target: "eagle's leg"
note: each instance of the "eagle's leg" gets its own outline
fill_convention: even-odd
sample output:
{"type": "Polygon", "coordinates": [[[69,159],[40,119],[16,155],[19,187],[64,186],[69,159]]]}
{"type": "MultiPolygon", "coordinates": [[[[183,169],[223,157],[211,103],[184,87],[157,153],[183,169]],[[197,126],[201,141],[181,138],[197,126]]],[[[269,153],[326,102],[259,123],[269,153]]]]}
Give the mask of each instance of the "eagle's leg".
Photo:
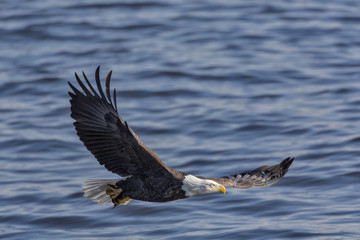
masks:
{"type": "Polygon", "coordinates": [[[120,204],[122,204],[127,205],[132,199],[128,197],[122,197],[120,196],[112,200],[114,204],[114,208],[115,207],[120,204]]]}
{"type": "Polygon", "coordinates": [[[129,203],[131,199],[131,198],[123,196],[121,194],[123,190],[122,189],[117,187],[113,185],[107,184],[106,194],[110,196],[115,207],[120,204],[124,204],[125,205],[129,203]]]}
{"type": "Polygon", "coordinates": [[[116,199],[122,191],[122,189],[110,184],[107,185],[106,194],[110,196],[112,200],[116,199]]]}

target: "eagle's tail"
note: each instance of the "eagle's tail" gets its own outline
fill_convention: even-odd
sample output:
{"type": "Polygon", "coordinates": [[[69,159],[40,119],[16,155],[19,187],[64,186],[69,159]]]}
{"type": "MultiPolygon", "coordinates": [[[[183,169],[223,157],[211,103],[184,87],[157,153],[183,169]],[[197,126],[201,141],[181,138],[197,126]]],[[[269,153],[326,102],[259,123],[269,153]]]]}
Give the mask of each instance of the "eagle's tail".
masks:
{"type": "MultiPolygon", "coordinates": [[[[108,204],[113,204],[113,202],[115,207],[117,204],[114,204],[114,199],[121,193],[121,189],[114,188],[119,180],[88,180],[84,183],[82,192],[84,192],[84,196],[89,199],[94,200],[92,201],[98,202],[99,205],[108,204]],[[115,190],[114,192],[111,190],[115,190]]],[[[132,200],[129,198],[125,200],[127,201],[123,201],[119,203],[118,204],[122,203],[122,204],[127,205],[132,200]]]]}

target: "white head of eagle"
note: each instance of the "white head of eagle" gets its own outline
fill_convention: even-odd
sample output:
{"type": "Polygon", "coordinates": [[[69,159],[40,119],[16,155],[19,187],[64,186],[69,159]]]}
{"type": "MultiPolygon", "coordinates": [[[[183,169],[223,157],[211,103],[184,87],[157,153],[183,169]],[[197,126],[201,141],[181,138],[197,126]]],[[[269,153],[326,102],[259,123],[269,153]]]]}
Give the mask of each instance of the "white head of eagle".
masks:
{"type": "Polygon", "coordinates": [[[211,193],[215,192],[219,192],[226,193],[226,190],[224,186],[212,180],[206,179],[201,179],[192,175],[188,174],[190,175],[186,175],[182,183],[182,189],[185,193],[185,195],[189,197],[194,195],[211,193]]]}

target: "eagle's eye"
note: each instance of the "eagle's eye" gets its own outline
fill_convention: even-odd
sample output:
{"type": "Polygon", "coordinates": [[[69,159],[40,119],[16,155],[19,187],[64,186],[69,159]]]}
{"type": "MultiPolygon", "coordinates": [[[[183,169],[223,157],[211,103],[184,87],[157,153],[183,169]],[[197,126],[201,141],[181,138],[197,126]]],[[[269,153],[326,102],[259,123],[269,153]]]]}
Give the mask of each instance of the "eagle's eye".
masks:
{"type": "Polygon", "coordinates": [[[212,188],[216,187],[215,186],[215,184],[211,183],[210,186],[212,188]]]}

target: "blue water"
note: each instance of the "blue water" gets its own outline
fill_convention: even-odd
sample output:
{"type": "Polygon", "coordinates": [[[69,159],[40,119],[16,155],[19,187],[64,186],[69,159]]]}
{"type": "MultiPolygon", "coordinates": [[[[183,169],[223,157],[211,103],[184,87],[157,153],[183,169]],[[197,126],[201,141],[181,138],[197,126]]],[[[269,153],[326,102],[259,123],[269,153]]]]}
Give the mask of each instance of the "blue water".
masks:
{"type": "Polygon", "coordinates": [[[1,0],[0,6],[0,238],[9,239],[291,239],[360,239],[360,1],[160,1],[101,1],[1,0]],[[85,71],[92,80],[95,69],[99,64],[102,76],[113,70],[112,86],[117,89],[119,111],[146,145],[155,151],[167,165],[194,174],[217,177],[243,171],[267,164],[275,164],[288,156],[296,156],[295,161],[284,179],[269,188],[242,190],[229,188],[227,194],[210,194],[168,203],[150,203],[135,201],[125,207],[100,206],[82,197],[81,186],[86,179],[109,178],[117,177],[101,167],[78,139],[69,116],[68,80],[74,82],[74,72],[85,71]]]}

